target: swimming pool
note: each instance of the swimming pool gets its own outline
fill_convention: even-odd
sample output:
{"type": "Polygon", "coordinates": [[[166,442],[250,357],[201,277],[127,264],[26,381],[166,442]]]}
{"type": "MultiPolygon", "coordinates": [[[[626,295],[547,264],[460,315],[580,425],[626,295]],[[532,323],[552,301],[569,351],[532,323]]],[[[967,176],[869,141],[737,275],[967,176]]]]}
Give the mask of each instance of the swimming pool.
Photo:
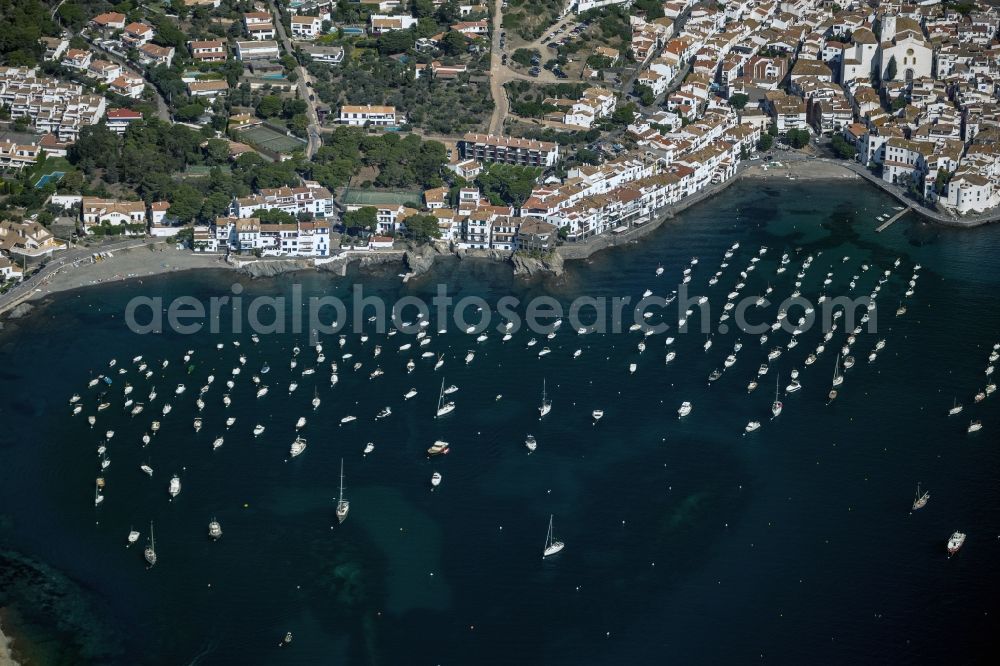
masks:
{"type": "Polygon", "coordinates": [[[41,189],[50,182],[58,182],[65,174],[64,172],[58,171],[43,175],[39,178],[35,185],[36,188],[41,189]]]}

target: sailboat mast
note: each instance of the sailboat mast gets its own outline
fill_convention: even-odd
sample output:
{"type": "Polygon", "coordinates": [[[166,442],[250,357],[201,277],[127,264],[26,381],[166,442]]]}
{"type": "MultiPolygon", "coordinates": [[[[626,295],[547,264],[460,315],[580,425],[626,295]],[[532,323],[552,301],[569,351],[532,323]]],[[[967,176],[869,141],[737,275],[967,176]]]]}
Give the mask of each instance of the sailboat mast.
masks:
{"type": "Polygon", "coordinates": [[[340,486],[338,503],[343,502],[343,481],[344,477],[343,470],[343,457],[341,460],[340,482],[340,486]]]}

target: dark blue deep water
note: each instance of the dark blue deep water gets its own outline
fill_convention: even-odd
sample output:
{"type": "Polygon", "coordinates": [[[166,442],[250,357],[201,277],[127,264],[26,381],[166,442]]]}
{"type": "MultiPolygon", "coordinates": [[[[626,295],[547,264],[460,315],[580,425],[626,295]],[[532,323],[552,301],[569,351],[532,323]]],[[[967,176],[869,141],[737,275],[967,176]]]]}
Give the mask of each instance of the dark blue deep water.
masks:
{"type": "Polygon", "coordinates": [[[973,662],[991,653],[1000,593],[999,394],[975,405],[992,345],[1000,340],[1000,228],[947,231],[906,218],[877,236],[875,216],[893,212],[894,202],[855,182],[741,182],[633,244],[572,264],[560,282],[519,283],[503,265],[452,259],[417,281],[401,286],[397,267],[336,277],[316,272],[243,282],[245,297],[288,294],[297,282],[306,295],[348,295],[354,282],[387,298],[434,295],[437,283],[494,304],[501,296],[612,297],[673,290],[693,256],[691,293],[708,295],[716,321],[738,275],[763,244],[768,247],[742,294],[787,297],[806,256],[816,257],[801,286],[804,297],[816,297],[830,271],[829,295],[847,294],[852,274],[860,275],[855,296],[869,293],[881,271],[900,261],[878,298],[878,333],[861,333],[851,353],[857,358],[833,405],[826,400],[843,325],[814,366],[802,364],[823,335],[815,328],[774,362],[755,394],[745,390],[770,348],[789,341],[783,331],[761,346],[756,336],[715,332],[707,353],[704,333],[675,334],[676,361],[664,365],[664,335],[650,336],[644,354],[636,351],[641,333],[578,336],[569,325],[529,349],[526,330],[504,344],[495,330],[483,344],[455,328],[423,348],[398,352],[406,335],[323,339],[327,360],[312,377],[299,374],[317,357],[302,335],[194,335],[134,335],[123,324],[124,305],[133,297],[230,294],[232,273],[197,272],[91,288],[56,296],[0,332],[0,597],[4,624],[41,663],[206,664],[540,664],[973,662]],[[112,407],[97,414],[98,390],[86,385],[113,358],[130,371],[105,390],[112,407]],[[95,510],[96,449],[112,428],[105,503],[95,510]],[[769,420],[776,373],[784,386],[796,366],[804,389],[784,398],[784,414],[769,420]],[[351,517],[337,527],[333,512],[341,457],[345,463],[351,517]],[[460,387],[452,416],[433,419],[441,376],[460,387]],[[122,406],[125,380],[144,403],[153,384],[160,395],[135,419],[122,406]],[[566,550],[543,562],[541,552],[550,513],[566,550]],[[199,434],[192,429],[197,391],[214,372],[199,434]],[[301,415],[309,448],[300,458],[285,461],[301,415]],[[141,553],[154,520],[159,564],[147,572],[141,553]],[[249,356],[225,409],[220,397],[241,352],[249,356]],[[923,266],[906,315],[894,316],[917,262],[923,266]],[[706,380],[741,338],[737,363],[710,386],[706,380]],[[716,287],[706,284],[732,242],[741,244],[716,287]],[[257,401],[251,379],[266,360],[270,395],[257,401]],[[944,544],[955,529],[969,534],[964,550],[949,560],[944,544]],[[536,412],[544,378],[555,407],[541,423],[536,412]],[[451,454],[430,461],[424,450],[437,438],[451,442],[451,454]],[[917,482],[933,496],[926,509],[910,514],[917,482]],[[131,359],[140,354],[158,370],[151,380],[139,377],[131,359]],[[164,425],[147,448],[139,440],[155,417],[164,425]],[[427,349],[447,355],[441,371],[418,353],[427,349]],[[184,491],[170,503],[166,484],[177,473],[184,491]],[[675,410],[684,399],[695,403],[691,417],[678,421],[675,410]],[[213,516],[225,531],[217,543],[206,537],[213,516]],[[144,533],[136,547],[124,547],[131,526],[144,533]],[[71,416],[68,399],[81,393],[83,413],[71,416]],[[867,354],[881,337],[887,345],[871,365],[867,354]],[[522,443],[530,431],[540,444],[530,456],[522,443]],[[756,417],[764,427],[743,437],[743,425],[756,417]],[[294,345],[303,347],[297,370],[288,369],[294,345]],[[331,360],[338,361],[340,382],[329,388],[331,360]],[[945,415],[955,397],[966,406],[962,415],[945,415]],[[787,272],[775,274],[782,252],[791,254],[787,272]],[[428,480],[436,469],[445,479],[433,493],[428,480]],[[970,419],[982,419],[982,432],[966,434],[970,419]],[[373,415],[388,404],[393,416],[376,422],[373,415]],[[291,646],[277,647],[286,630],[295,634],[291,646]],[[137,469],[144,461],[156,469],[151,479],[137,469]],[[597,407],[606,413],[595,427],[589,414],[597,407]],[[258,439],[249,432],[256,422],[268,428],[258,439]],[[194,349],[190,374],[181,357],[194,349]],[[323,404],[312,412],[314,388],[323,404]],[[368,379],[377,364],[386,375],[368,379]]]}

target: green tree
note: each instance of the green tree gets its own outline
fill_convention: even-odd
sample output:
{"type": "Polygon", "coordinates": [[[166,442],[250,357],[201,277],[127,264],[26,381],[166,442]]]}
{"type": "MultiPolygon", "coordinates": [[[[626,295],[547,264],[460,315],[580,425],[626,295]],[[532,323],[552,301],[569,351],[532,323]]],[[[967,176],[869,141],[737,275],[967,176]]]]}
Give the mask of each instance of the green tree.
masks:
{"type": "Polygon", "coordinates": [[[540,56],[539,51],[532,49],[520,48],[515,50],[511,57],[513,61],[524,66],[530,66],[534,57],[540,56]]]}
{"type": "Polygon", "coordinates": [[[771,149],[774,141],[774,137],[769,133],[762,133],[760,139],[758,140],[757,147],[759,151],[765,152],[771,149]]]}
{"type": "Polygon", "coordinates": [[[804,129],[791,129],[786,134],[786,140],[792,148],[800,149],[808,145],[810,134],[808,130],[804,129]]]}
{"type": "Polygon", "coordinates": [[[505,204],[515,206],[520,206],[527,200],[538,178],[543,170],[539,168],[500,164],[493,164],[479,175],[476,180],[484,194],[496,205],[505,204]]]}
{"type": "Polygon", "coordinates": [[[440,47],[445,54],[451,56],[457,56],[465,52],[468,42],[464,34],[454,30],[449,30],[440,41],[440,47]]]}
{"type": "Polygon", "coordinates": [[[408,217],[404,221],[405,226],[408,235],[415,240],[422,242],[426,242],[434,238],[440,238],[440,231],[438,225],[438,221],[435,216],[426,214],[419,214],[408,217]]]}
{"type": "Polygon", "coordinates": [[[259,116],[265,118],[270,118],[275,117],[281,114],[283,109],[283,103],[282,98],[276,95],[267,95],[262,97],[257,106],[256,111],[259,116]]]}
{"type": "Polygon", "coordinates": [[[844,159],[853,159],[857,153],[857,149],[845,139],[840,133],[834,135],[831,141],[831,148],[838,157],[844,159]]]}
{"type": "Polygon", "coordinates": [[[351,211],[344,214],[343,221],[345,227],[353,229],[359,229],[373,231],[377,228],[377,208],[370,206],[366,206],[354,211],[351,211]]]}
{"type": "Polygon", "coordinates": [[[885,79],[889,81],[895,80],[897,73],[897,65],[896,61],[895,56],[891,56],[885,70],[885,79]]]}
{"type": "Polygon", "coordinates": [[[202,206],[202,196],[200,192],[189,184],[180,184],[174,190],[170,199],[170,206],[168,213],[185,223],[192,222],[197,218],[202,206]]]}
{"type": "Polygon", "coordinates": [[[280,209],[263,209],[256,212],[255,216],[259,219],[262,224],[295,224],[297,221],[295,216],[280,209]]]}
{"type": "Polygon", "coordinates": [[[742,93],[737,93],[729,96],[729,102],[732,107],[739,112],[742,112],[749,100],[749,96],[742,93]]]}

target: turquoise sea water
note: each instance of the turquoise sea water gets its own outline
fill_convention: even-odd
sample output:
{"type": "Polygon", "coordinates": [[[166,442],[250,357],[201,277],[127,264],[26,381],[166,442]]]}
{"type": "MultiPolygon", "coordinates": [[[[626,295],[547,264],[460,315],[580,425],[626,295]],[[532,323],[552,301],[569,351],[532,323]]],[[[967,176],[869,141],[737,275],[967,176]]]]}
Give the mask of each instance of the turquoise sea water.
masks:
{"type": "Polygon", "coordinates": [[[691,257],[698,257],[690,292],[709,296],[716,319],[739,274],[762,244],[769,247],[742,293],[787,296],[806,255],[817,257],[802,283],[803,296],[815,297],[827,272],[834,272],[828,294],[844,294],[854,273],[864,295],[898,257],[901,262],[879,296],[879,332],[861,334],[852,352],[857,359],[833,405],[825,400],[842,329],[812,367],[802,363],[823,334],[814,329],[774,362],[755,394],[745,389],[769,349],[790,337],[777,332],[765,346],[746,334],[736,364],[709,386],[707,379],[741,336],[715,332],[708,352],[704,333],[675,334],[676,361],[665,366],[663,335],[647,337],[648,350],[638,354],[639,333],[578,336],[565,324],[553,341],[522,331],[506,344],[495,331],[485,343],[454,329],[425,348],[398,352],[404,335],[323,340],[327,361],[310,377],[299,373],[316,363],[304,335],[240,336],[133,335],[123,325],[123,309],[131,297],[231,294],[232,273],[200,271],[61,294],[0,333],[0,546],[9,572],[12,552],[50,567],[64,595],[28,583],[0,588],[0,604],[18,611],[18,629],[67,663],[561,664],[806,662],[973,661],[990,649],[1000,583],[992,566],[1000,552],[996,394],[974,406],[992,344],[1000,340],[998,229],[942,230],[906,218],[878,236],[874,218],[895,205],[879,193],[851,182],[743,182],[675,219],[639,243],[573,264],[559,283],[518,283],[506,267],[470,261],[444,263],[419,281],[402,286],[395,271],[353,273],[343,280],[316,272],[243,283],[245,296],[289,294],[297,282],[306,295],[348,295],[354,281],[391,300],[405,295],[434,296],[438,282],[493,304],[503,296],[631,296],[673,290],[691,257]],[[90,376],[104,372],[111,357],[130,372],[105,389],[112,407],[98,414],[90,376]],[[112,428],[104,505],[93,507],[96,448],[112,428]],[[804,389],[785,398],[782,416],[769,420],[775,373],[784,387],[796,366],[804,389]],[[459,387],[452,416],[433,419],[441,376],[459,387]],[[154,384],[159,396],[136,418],[121,408],[126,378],[141,402],[154,384]],[[351,517],[338,527],[333,513],[342,457],[351,517]],[[549,514],[566,549],[550,561],[540,559],[549,514]],[[893,316],[916,262],[924,266],[905,317],[893,316]],[[148,572],[141,557],[151,519],[155,521],[159,564],[148,572]],[[192,429],[197,391],[214,372],[199,434],[192,429]],[[299,416],[305,416],[306,453],[286,462],[299,416]],[[241,352],[249,356],[225,409],[220,397],[241,352]],[[954,529],[969,533],[963,552],[948,560],[943,544],[954,529]],[[270,395],[257,401],[250,378],[266,360],[270,395]],[[730,244],[741,243],[718,285],[706,285],[730,244]],[[149,381],[138,377],[130,359],[140,354],[158,370],[149,381]],[[424,450],[437,438],[451,442],[451,454],[429,461],[424,450]],[[926,509],[910,515],[917,482],[933,496],[926,509]],[[540,423],[537,412],[544,378],[554,410],[540,423]],[[147,448],[139,439],[156,417],[164,426],[147,448]],[[424,349],[447,354],[441,371],[418,353],[424,349]],[[177,472],[184,491],[170,503],[166,483],[177,472]],[[695,404],[692,415],[679,422],[675,411],[683,399],[695,404]],[[888,341],[874,365],[865,359],[878,338],[888,341]],[[217,543],[206,537],[213,516],[225,531],[217,543]],[[72,417],[67,399],[81,393],[84,412],[72,417]],[[967,406],[959,417],[945,416],[955,396],[967,406]],[[528,432],[538,437],[538,450],[530,456],[522,443],[528,432]],[[124,547],[130,526],[143,532],[139,545],[124,547]],[[789,271],[774,274],[782,252],[791,253],[789,271]],[[340,382],[329,388],[331,360],[338,361],[340,382]],[[971,418],[982,419],[983,432],[965,433],[971,418]],[[303,347],[295,372],[288,365],[295,345],[303,347]],[[742,436],[749,419],[761,420],[761,430],[742,436]],[[376,423],[373,416],[388,404],[393,416],[376,423]],[[259,421],[268,429],[256,440],[249,431],[259,421]],[[286,630],[295,634],[291,646],[277,647],[286,630]],[[589,413],[597,407],[606,414],[596,427],[589,413]],[[143,462],[155,468],[152,480],[138,470],[143,462]],[[191,374],[181,356],[194,349],[191,374]],[[433,470],[445,480],[430,492],[433,470]],[[323,402],[312,412],[314,388],[323,402]],[[368,379],[377,364],[386,375],[368,379]]]}

